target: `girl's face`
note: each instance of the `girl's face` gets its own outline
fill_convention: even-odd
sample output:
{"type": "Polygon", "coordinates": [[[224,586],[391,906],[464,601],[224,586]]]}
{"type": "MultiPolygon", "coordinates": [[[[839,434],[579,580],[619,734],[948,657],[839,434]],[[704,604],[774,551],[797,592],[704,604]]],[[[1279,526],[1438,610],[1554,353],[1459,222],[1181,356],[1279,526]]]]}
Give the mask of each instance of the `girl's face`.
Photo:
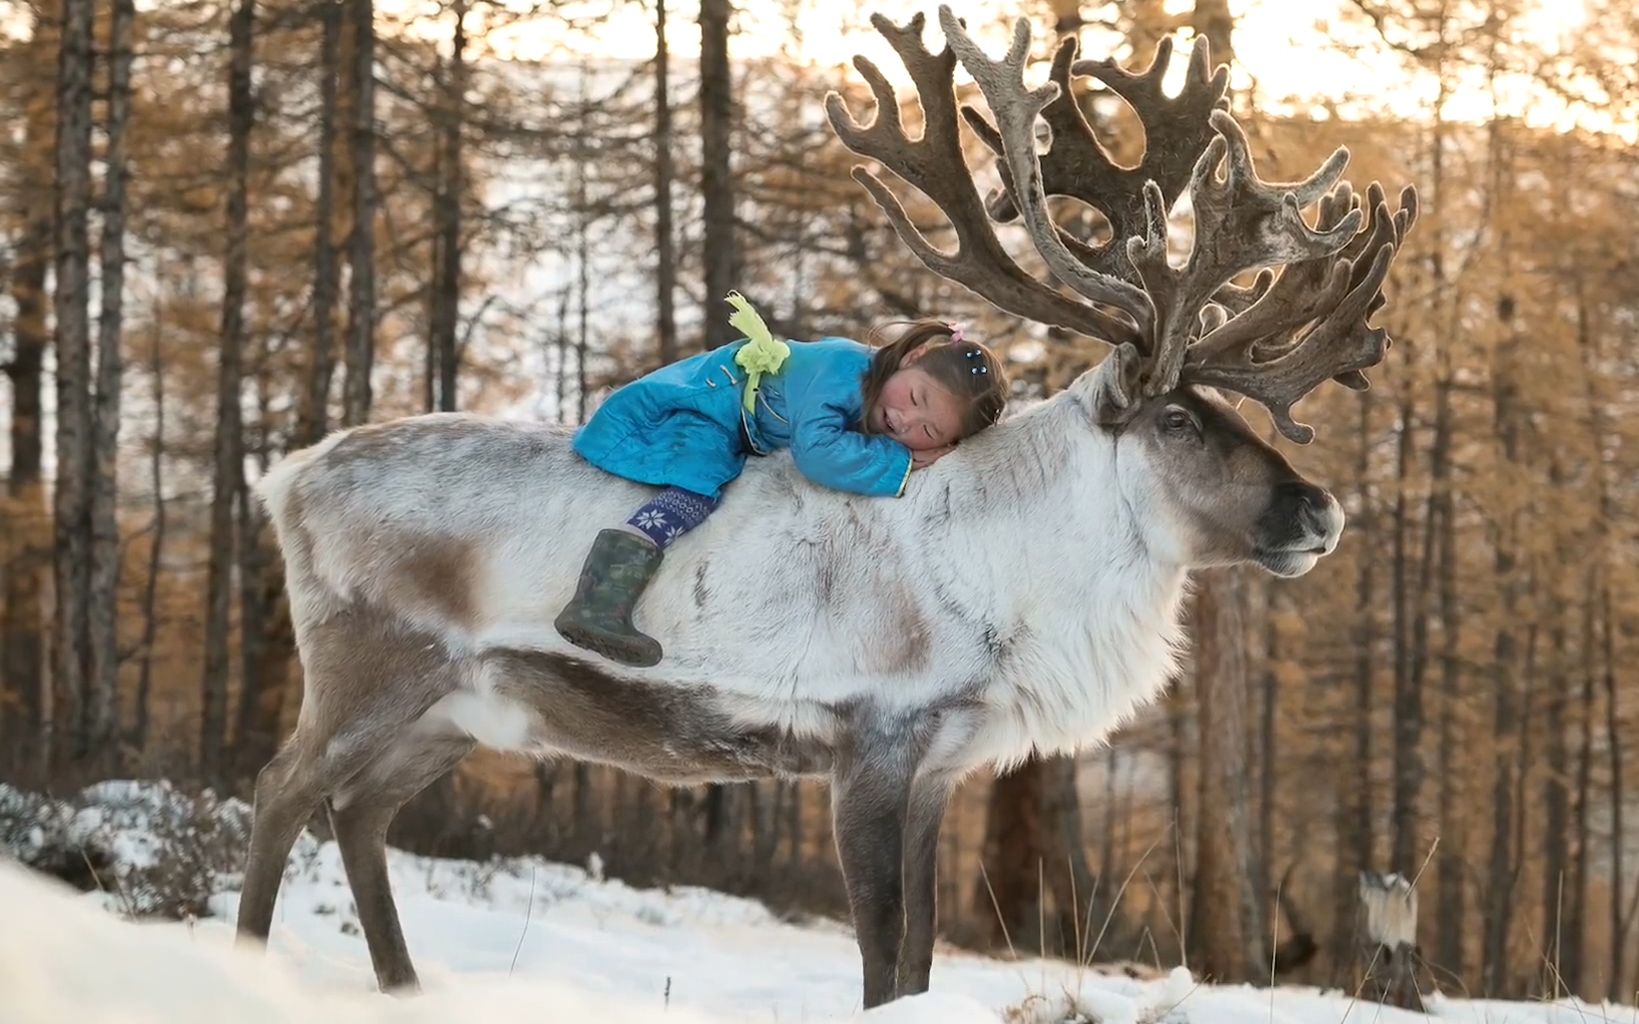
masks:
{"type": "Polygon", "coordinates": [[[914,364],[926,352],[924,347],[907,354],[900,367],[883,385],[876,404],[869,414],[872,431],[892,438],[912,450],[919,451],[947,446],[959,442],[964,409],[960,400],[914,364]]]}

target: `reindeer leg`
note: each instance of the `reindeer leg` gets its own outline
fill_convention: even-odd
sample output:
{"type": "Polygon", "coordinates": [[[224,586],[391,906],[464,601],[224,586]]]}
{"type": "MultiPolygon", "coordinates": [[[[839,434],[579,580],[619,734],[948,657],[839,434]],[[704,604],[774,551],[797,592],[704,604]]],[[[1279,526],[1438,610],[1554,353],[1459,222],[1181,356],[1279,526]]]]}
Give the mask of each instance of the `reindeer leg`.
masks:
{"type": "Polygon", "coordinates": [[[870,1009],[895,997],[899,953],[905,932],[905,909],[903,883],[903,849],[914,763],[903,752],[904,743],[885,737],[872,737],[839,754],[833,777],[833,814],[837,846],[864,968],[864,1008],[870,1009]]]}
{"type": "MultiPolygon", "coordinates": [[[[372,611],[355,606],[311,627],[303,641],[302,658],[305,671],[303,706],[295,734],[258,776],[250,846],[238,918],[239,940],[264,940],[268,933],[290,848],[319,800],[358,790],[359,783],[403,765],[393,755],[420,717],[459,682],[459,671],[432,635],[411,631],[372,611]]],[[[425,777],[400,798],[400,804],[437,775],[425,777]]],[[[420,744],[437,744],[443,738],[423,735],[420,744]]],[[[414,781],[413,771],[404,771],[405,780],[414,781]]]]}
{"type": "Polygon", "coordinates": [[[255,788],[251,836],[238,912],[236,943],[267,940],[276,901],[291,848],[321,796],[321,778],[303,736],[298,732],[259,773],[255,788]]]}
{"type": "Polygon", "coordinates": [[[419,986],[392,896],[385,855],[386,832],[392,820],[405,802],[455,767],[476,745],[469,737],[406,738],[347,785],[329,801],[329,815],[379,985],[383,992],[415,992],[419,986]]]}
{"type": "Polygon", "coordinates": [[[914,995],[928,991],[937,922],[937,863],[940,829],[950,797],[955,787],[955,780],[946,775],[924,775],[917,778],[911,790],[903,851],[903,881],[905,897],[906,930],[898,966],[898,995],[914,995]]]}

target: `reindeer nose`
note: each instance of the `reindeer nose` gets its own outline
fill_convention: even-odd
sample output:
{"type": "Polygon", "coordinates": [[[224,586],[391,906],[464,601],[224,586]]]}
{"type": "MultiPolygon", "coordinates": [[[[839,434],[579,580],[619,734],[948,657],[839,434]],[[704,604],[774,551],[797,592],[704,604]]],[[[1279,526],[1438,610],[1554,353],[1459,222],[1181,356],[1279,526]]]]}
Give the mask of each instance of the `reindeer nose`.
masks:
{"type": "Polygon", "coordinates": [[[1277,508],[1311,529],[1322,530],[1335,504],[1335,499],[1324,489],[1300,480],[1282,482],[1276,486],[1275,504],[1277,508]]]}

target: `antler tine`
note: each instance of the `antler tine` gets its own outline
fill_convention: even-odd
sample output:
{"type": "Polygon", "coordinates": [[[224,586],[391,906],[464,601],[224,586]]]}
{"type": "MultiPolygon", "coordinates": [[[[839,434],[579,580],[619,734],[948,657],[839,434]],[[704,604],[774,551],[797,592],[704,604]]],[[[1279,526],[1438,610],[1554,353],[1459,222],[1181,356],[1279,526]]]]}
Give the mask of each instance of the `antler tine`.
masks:
{"type": "MultiPolygon", "coordinates": [[[[1191,345],[1187,358],[1190,363],[1209,363],[1244,346],[1257,345],[1259,356],[1274,357],[1292,341],[1289,331],[1308,323],[1338,301],[1352,284],[1353,260],[1368,247],[1359,244],[1374,232],[1362,232],[1342,248],[1337,259],[1322,258],[1289,264],[1254,301],[1225,322],[1203,330],[1200,338],[1191,345]]],[[[1325,232],[1336,228],[1348,214],[1359,207],[1359,201],[1348,182],[1342,182],[1321,200],[1315,230],[1325,232]]],[[[1213,299],[1220,302],[1229,285],[1225,285],[1213,299]]],[[[1260,279],[1274,273],[1269,267],[1260,272],[1260,279]]]]}
{"type": "Polygon", "coordinates": [[[947,6],[940,6],[941,27],[960,60],[976,80],[998,121],[1001,149],[1030,238],[1052,272],[1064,283],[1090,300],[1111,305],[1129,314],[1140,325],[1147,324],[1153,315],[1148,297],[1137,287],[1121,279],[1092,269],[1076,258],[1064,242],[1063,235],[1048,213],[1033,129],[1040,113],[1061,95],[1060,86],[1051,82],[1033,91],[1026,88],[1023,77],[1030,39],[1029,23],[1022,19],[1016,22],[1013,42],[1004,60],[994,61],[985,56],[947,6]]]}
{"type": "MultiPolygon", "coordinates": [[[[1139,180],[1156,180],[1169,204],[1177,201],[1187,183],[1194,158],[1213,139],[1212,112],[1226,107],[1229,78],[1229,66],[1213,64],[1209,41],[1202,36],[1195,41],[1181,92],[1175,97],[1168,97],[1163,88],[1174,51],[1173,37],[1167,36],[1160,41],[1150,67],[1138,73],[1126,72],[1112,59],[1077,62],[1071,69],[1073,74],[1095,77],[1123,99],[1138,116],[1145,132],[1146,150],[1141,163],[1129,173],[1139,180]]],[[[1141,203],[1134,193],[1130,224],[1140,223],[1141,203]]]]}
{"type": "MultiPolygon", "coordinates": [[[[1416,221],[1418,212],[1418,197],[1415,189],[1408,186],[1401,191],[1398,207],[1390,221],[1385,222],[1375,211],[1387,211],[1386,195],[1381,185],[1374,181],[1368,189],[1367,205],[1374,210],[1373,229],[1371,236],[1356,236],[1366,238],[1362,251],[1369,251],[1391,237],[1397,254],[1403,247],[1405,238],[1416,221]]],[[[1362,370],[1352,370],[1338,374],[1333,379],[1340,384],[1353,390],[1362,391],[1369,388],[1369,381],[1362,370]]],[[[1377,312],[1387,301],[1380,287],[1366,310],[1367,318],[1377,312]]],[[[1346,248],[1346,254],[1354,255],[1346,248]]]]}
{"type": "MultiPolygon", "coordinates": [[[[1045,195],[1070,195],[1072,188],[1099,195],[1101,204],[1116,196],[1113,177],[1108,188],[1089,188],[1089,178],[1077,176],[1082,170],[1096,179],[1106,174],[1101,168],[1120,170],[1107,156],[1082,167],[1071,167],[1070,152],[1081,138],[1100,148],[1073,99],[1070,68],[1079,44],[1073,36],[1065,37],[1056,52],[1048,79],[1059,87],[1059,93],[1040,113],[1050,129],[1049,151],[1037,156],[1045,195]]],[[[1014,186],[1001,135],[978,109],[965,103],[960,112],[971,128],[998,158],[996,166],[1004,184],[988,193],[985,204],[992,221],[1007,223],[1018,219],[1021,213],[1013,198],[1014,186]]],[[[1125,236],[1118,234],[1109,243],[1091,244],[1060,228],[1060,240],[1082,264],[1095,271],[1129,280],[1133,274],[1123,257],[1121,246],[1113,243],[1125,236]]],[[[1122,207],[1118,206],[1105,213],[1117,225],[1122,207]]]]}
{"type": "Polygon", "coordinates": [[[952,78],[957,58],[948,46],[933,54],[921,41],[925,19],[920,13],[901,26],[876,13],[870,21],[896,51],[913,80],[924,114],[925,128],[920,138],[910,139],[899,120],[897,95],[869,61],[855,60],[877,99],[878,113],[870,125],[858,124],[837,92],[826,95],[826,111],[835,133],[853,152],[874,159],[926,195],[940,208],[956,232],[958,248],[952,253],[941,252],[913,224],[898,198],[876,173],[859,165],[852,174],[869,192],[908,248],[934,273],[961,284],[1002,309],[1019,316],[1118,344],[1134,339],[1136,330],[1117,315],[1066,296],[1026,273],[1005,251],[990,225],[962,152],[952,78]]]}
{"type": "Polygon", "coordinates": [[[1388,334],[1383,328],[1369,328],[1365,323],[1366,311],[1385,278],[1394,254],[1394,246],[1386,245],[1377,252],[1362,283],[1349,291],[1331,313],[1322,319],[1305,338],[1285,354],[1269,362],[1190,366],[1189,381],[1243,394],[1266,406],[1280,432],[1295,443],[1306,444],[1313,440],[1314,430],[1291,417],[1291,407],[1320,384],[1342,373],[1365,370],[1381,361],[1388,347],[1388,334]]]}
{"type": "MultiPolygon", "coordinates": [[[[1181,194],[1195,155],[1214,137],[1208,115],[1222,103],[1228,82],[1227,67],[1211,72],[1210,53],[1204,39],[1195,46],[1184,87],[1176,97],[1168,97],[1161,87],[1174,49],[1171,37],[1163,38],[1149,67],[1139,72],[1126,72],[1114,60],[1076,61],[1077,42],[1067,36],[1055,54],[1049,79],[1059,86],[1059,95],[1040,112],[1051,129],[1051,143],[1039,157],[1043,193],[1074,198],[1102,212],[1111,224],[1112,242],[1095,246],[1066,235],[1065,244],[1080,262],[1099,272],[1135,281],[1134,271],[1124,258],[1124,240],[1143,228],[1143,183],[1155,179],[1170,204],[1181,194]],[[1072,89],[1073,76],[1096,77],[1129,105],[1140,120],[1146,142],[1145,156],[1135,168],[1119,166],[1089,125],[1072,89]]],[[[1006,222],[1019,216],[1014,182],[1003,153],[1000,135],[970,106],[961,111],[978,134],[1000,158],[1004,186],[987,200],[992,218],[1006,222]]]]}
{"type": "MultiPolygon", "coordinates": [[[[1400,209],[1391,215],[1382,189],[1375,185],[1367,192],[1372,218],[1333,259],[1321,258],[1287,267],[1282,279],[1248,312],[1216,328],[1191,349],[1182,375],[1188,382],[1215,386],[1250,397],[1268,408],[1280,433],[1298,443],[1309,443],[1315,432],[1292,418],[1291,407],[1328,378],[1358,389],[1367,385],[1363,371],[1380,362],[1391,342],[1385,329],[1370,327],[1368,317],[1382,304],[1381,289],[1391,263],[1417,216],[1417,196],[1410,187],[1402,192],[1400,209]],[[1324,299],[1299,300],[1302,289],[1311,288],[1319,274],[1325,274],[1324,299]],[[1270,336],[1296,339],[1276,347],[1270,336]]],[[[1360,199],[1342,185],[1322,205],[1320,223],[1358,221],[1360,199]]]]}
{"type": "MultiPolygon", "coordinates": [[[[1130,256],[1157,309],[1153,368],[1145,383],[1146,394],[1160,395],[1176,387],[1203,310],[1224,285],[1243,272],[1264,267],[1335,257],[1356,233],[1363,218],[1353,209],[1332,225],[1312,230],[1303,220],[1301,209],[1327,194],[1348,162],[1347,149],[1339,148],[1311,177],[1296,183],[1271,183],[1258,178],[1245,134],[1227,110],[1214,110],[1210,118],[1218,134],[1195,163],[1188,188],[1195,214],[1195,240],[1187,266],[1175,270],[1167,261],[1165,245],[1129,245],[1130,256]]],[[[1152,200],[1160,208],[1159,189],[1152,200]]]]}

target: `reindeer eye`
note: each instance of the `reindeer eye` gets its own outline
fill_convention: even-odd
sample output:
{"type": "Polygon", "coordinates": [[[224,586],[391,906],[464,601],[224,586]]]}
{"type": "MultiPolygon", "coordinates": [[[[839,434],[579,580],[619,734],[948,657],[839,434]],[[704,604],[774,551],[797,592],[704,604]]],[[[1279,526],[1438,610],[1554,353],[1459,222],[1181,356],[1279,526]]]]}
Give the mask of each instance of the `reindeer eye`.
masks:
{"type": "Polygon", "coordinates": [[[1166,410],[1162,415],[1161,422],[1164,429],[1174,433],[1195,432],[1193,417],[1185,410],[1174,407],[1166,410]]]}

